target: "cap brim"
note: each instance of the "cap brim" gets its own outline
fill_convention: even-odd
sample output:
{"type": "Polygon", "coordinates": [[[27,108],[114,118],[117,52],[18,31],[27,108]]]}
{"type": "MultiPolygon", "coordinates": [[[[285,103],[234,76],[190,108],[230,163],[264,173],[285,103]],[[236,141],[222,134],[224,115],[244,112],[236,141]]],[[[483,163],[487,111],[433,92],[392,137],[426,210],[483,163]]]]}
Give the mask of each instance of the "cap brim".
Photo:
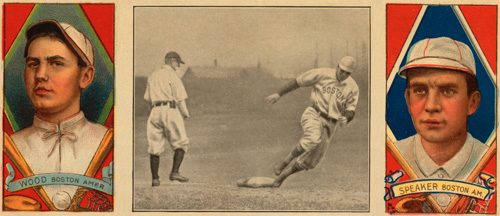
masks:
{"type": "Polygon", "coordinates": [[[339,68],[346,72],[352,73],[354,71],[348,70],[350,69],[345,68],[341,65],[339,63],[339,68]]]}
{"type": "Polygon", "coordinates": [[[460,71],[471,74],[471,75],[475,75],[475,73],[472,69],[465,66],[461,64],[456,61],[450,59],[440,58],[422,58],[406,64],[403,68],[400,69],[398,73],[401,77],[406,78],[406,73],[408,69],[417,68],[427,68],[446,69],[460,71]]]}
{"type": "MultiPolygon", "coordinates": [[[[66,40],[71,46],[71,47],[86,64],[90,66],[94,64],[91,62],[81,49],[66,32],[59,22],[55,20],[47,19],[49,20],[43,20],[36,23],[29,27],[29,28],[26,33],[26,37],[28,41],[34,36],[39,33],[42,32],[57,32],[64,36],[66,40]]],[[[27,54],[28,45],[25,48],[25,53],[27,54]]]]}

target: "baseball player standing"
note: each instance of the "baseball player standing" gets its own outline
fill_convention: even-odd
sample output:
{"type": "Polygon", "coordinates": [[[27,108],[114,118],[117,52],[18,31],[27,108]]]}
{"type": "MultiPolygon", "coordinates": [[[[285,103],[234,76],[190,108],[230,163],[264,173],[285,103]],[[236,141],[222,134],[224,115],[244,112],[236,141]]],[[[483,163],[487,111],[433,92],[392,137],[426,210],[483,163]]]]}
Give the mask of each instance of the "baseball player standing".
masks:
{"type": "Polygon", "coordinates": [[[189,140],[186,133],[183,118],[189,118],[189,113],[185,101],[188,97],[186,91],[182,82],[175,72],[180,69],[180,63],[184,64],[177,52],[168,52],[165,57],[165,64],[158,70],[154,72],[148,77],[148,81],[144,99],[150,104],[151,108],[150,114],[147,123],[147,137],[149,146],[148,151],[150,155],[150,163],[152,175],[152,187],[160,185],[158,172],[160,159],[159,155],[165,151],[166,142],[168,141],[174,152],[172,168],[169,178],[172,181],[187,182],[189,179],[183,176],[178,172],[188,146],[189,140]]]}
{"type": "Polygon", "coordinates": [[[318,68],[310,70],[302,74],[281,88],[279,92],[266,97],[266,102],[270,104],[275,104],[283,95],[300,87],[305,87],[312,86],[311,100],[312,105],[306,108],[301,117],[301,124],[303,131],[303,135],[299,142],[283,160],[274,165],[274,173],[278,176],[273,183],[272,187],[279,187],[288,176],[303,170],[313,169],[319,162],[325,153],[339,124],[347,124],[354,118],[356,105],[358,101],[359,89],[354,79],[349,76],[354,71],[355,61],[353,57],[349,56],[345,56],[340,61],[336,69],[332,68],[318,68]]]}

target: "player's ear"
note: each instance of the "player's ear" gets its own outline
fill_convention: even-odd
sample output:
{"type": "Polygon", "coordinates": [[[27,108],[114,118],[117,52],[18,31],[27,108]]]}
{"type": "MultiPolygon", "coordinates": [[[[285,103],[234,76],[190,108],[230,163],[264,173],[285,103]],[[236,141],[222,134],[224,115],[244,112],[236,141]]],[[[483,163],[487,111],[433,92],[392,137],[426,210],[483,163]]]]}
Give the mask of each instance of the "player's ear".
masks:
{"type": "Polygon", "coordinates": [[[92,82],[94,78],[94,70],[95,70],[93,66],[91,66],[81,67],[79,85],[81,89],[84,89],[88,87],[92,82]]]}
{"type": "Polygon", "coordinates": [[[477,110],[479,106],[481,98],[480,92],[478,91],[474,91],[469,97],[468,110],[468,114],[469,116],[475,113],[477,110]]]}

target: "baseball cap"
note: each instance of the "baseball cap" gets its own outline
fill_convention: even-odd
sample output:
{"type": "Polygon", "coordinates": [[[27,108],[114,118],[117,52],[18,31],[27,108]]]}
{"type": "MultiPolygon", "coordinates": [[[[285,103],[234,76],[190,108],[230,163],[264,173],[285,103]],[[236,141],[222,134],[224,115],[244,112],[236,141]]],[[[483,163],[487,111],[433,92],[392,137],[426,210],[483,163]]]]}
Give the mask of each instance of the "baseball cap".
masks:
{"type": "Polygon", "coordinates": [[[448,69],[468,73],[472,75],[476,75],[475,61],[471,49],[465,43],[446,37],[440,37],[436,38],[429,38],[421,40],[414,44],[410,49],[408,53],[406,64],[402,67],[398,73],[401,77],[406,78],[406,70],[412,68],[431,68],[448,69]]]}
{"type": "Polygon", "coordinates": [[[354,72],[355,64],[355,59],[353,57],[349,56],[344,56],[340,61],[338,65],[342,70],[350,73],[354,72]]]}
{"type": "Polygon", "coordinates": [[[53,32],[61,34],[64,38],[66,43],[86,64],[90,66],[94,65],[94,56],[93,47],[90,41],[84,34],[68,23],[60,22],[50,19],[42,20],[38,22],[31,25],[28,29],[26,33],[27,43],[25,49],[24,56],[26,57],[29,46],[32,41],[32,37],[40,33],[47,32],[53,32]]]}
{"type": "Polygon", "coordinates": [[[165,57],[165,59],[172,58],[176,58],[179,62],[180,63],[185,64],[181,59],[180,55],[176,52],[173,51],[169,52],[168,52],[165,57]]]}

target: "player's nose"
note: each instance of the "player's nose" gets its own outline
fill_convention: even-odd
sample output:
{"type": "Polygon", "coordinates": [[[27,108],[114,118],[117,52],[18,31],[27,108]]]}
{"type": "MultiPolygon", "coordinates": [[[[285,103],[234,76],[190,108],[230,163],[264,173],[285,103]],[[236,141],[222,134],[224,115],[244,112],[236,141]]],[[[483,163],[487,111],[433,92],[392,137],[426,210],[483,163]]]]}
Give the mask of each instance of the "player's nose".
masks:
{"type": "Polygon", "coordinates": [[[425,111],[431,113],[437,112],[441,111],[442,106],[441,105],[441,98],[437,91],[429,91],[428,96],[427,94],[427,99],[425,103],[425,111]]]}
{"type": "Polygon", "coordinates": [[[35,80],[38,81],[44,81],[48,80],[48,66],[47,64],[42,62],[43,63],[40,63],[35,72],[35,80]]]}

